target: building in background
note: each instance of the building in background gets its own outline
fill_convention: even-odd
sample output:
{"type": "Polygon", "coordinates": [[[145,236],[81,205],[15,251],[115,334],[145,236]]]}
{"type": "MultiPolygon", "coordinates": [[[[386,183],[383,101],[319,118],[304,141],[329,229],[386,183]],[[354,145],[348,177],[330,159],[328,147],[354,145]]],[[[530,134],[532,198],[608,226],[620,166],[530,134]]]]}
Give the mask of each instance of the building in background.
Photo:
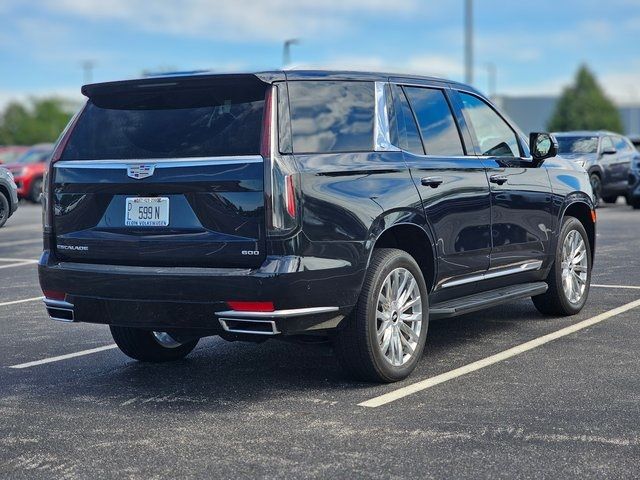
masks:
{"type": "MultiPolygon", "coordinates": [[[[559,97],[555,96],[512,96],[500,95],[493,98],[497,106],[504,110],[516,124],[526,133],[538,131],[546,131],[548,122],[553,114],[555,107],[559,97]]],[[[640,104],[638,105],[626,105],[618,107],[621,115],[625,130],[623,133],[630,136],[640,136],[640,104]]]]}

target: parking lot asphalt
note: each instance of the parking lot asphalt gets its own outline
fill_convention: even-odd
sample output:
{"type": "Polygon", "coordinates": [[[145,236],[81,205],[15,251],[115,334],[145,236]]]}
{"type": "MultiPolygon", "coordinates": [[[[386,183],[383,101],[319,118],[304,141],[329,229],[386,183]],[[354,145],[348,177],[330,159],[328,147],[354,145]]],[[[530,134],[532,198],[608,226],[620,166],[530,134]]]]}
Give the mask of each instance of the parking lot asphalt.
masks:
{"type": "Polygon", "coordinates": [[[203,340],[187,359],[172,364],[152,365],[133,362],[114,348],[107,327],[85,324],[63,324],[50,321],[39,298],[36,264],[41,249],[40,208],[24,204],[0,232],[0,478],[396,478],[632,478],[640,476],[640,307],[632,303],[640,298],[640,213],[621,203],[600,208],[596,259],[589,302],[579,316],[558,318],[541,316],[528,300],[430,325],[426,353],[412,377],[395,385],[354,383],[343,374],[327,346],[308,347],[273,341],[258,344],[225,342],[216,338],[203,340]],[[574,325],[585,327],[520,352],[519,346],[574,325]],[[375,407],[361,406],[382,394],[405,392],[395,400],[375,407]],[[412,385],[436,377],[445,380],[411,394],[412,385]],[[504,358],[493,356],[509,350],[516,352],[504,358]]]}

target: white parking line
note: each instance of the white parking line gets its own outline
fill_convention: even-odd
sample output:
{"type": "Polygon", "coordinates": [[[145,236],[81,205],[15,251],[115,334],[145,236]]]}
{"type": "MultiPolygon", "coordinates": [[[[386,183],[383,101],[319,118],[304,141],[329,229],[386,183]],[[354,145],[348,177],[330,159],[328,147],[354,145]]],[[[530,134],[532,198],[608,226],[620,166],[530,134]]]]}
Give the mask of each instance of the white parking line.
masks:
{"type": "Polygon", "coordinates": [[[499,353],[450,371],[412,384],[360,403],[359,406],[375,408],[379,407],[434,386],[508,359],[543,345],[557,339],[581,330],[640,306],[640,299],[631,302],[588,319],[506,350],[499,353]]]}
{"type": "Polygon", "coordinates": [[[68,359],[100,352],[117,348],[117,345],[113,344],[104,346],[72,353],[30,362],[14,365],[13,365],[8,368],[18,369],[22,369],[45,364],[56,362],[68,359]]]}
{"type": "Polygon", "coordinates": [[[31,265],[38,263],[38,261],[36,260],[25,260],[18,262],[9,264],[1,265],[0,264],[0,269],[4,269],[9,268],[22,266],[31,265]]]}
{"type": "Polygon", "coordinates": [[[640,286],[636,286],[618,285],[613,285],[595,284],[591,284],[590,287],[604,288],[625,289],[631,289],[640,290],[640,286]]]}
{"type": "Polygon", "coordinates": [[[38,244],[42,245],[42,239],[29,239],[27,240],[20,240],[14,241],[0,242],[0,247],[5,247],[22,245],[33,244],[39,243],[38,244]]]}
{"type": "Polygon", "coordinates": [[[40,297],[34,297],[25,299],[10,301],[0,303],[0,307],[18,304],[40,300],[44,299],[41,295],[40,297]]]}

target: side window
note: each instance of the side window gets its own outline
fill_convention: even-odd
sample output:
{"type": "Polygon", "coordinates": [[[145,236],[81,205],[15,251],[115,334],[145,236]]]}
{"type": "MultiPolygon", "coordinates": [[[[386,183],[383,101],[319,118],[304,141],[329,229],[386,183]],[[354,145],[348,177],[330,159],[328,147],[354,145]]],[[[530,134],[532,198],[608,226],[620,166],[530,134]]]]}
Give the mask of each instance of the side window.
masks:
{"type": "Polygon", "coordinates": [[[517,136],[505,121],[485,102],[479,98],[459,91],[460,98],[462,102],[465,115],[471,127],[474,132],[481,151],[481,155],[490,156],[520,157],[520,151],[517,136]]]}
{"type": "Polygon", "coordinates": [[[438,89],[415,87],[403,87],[418,121],[425,150],[427,155],[449,156],[457,156],[464,155],[461,139],[449,105],[443,91],[438,89]]]}
{"type": "Polygon", "coordinates": [[[346,81],[292,81],[288,83],[290,107],[290,115],[293,149],[295,153],[317,153],[373,151],[374,113],[374,82],[346,81]]]}
{"type": "Polygon", "coordinates": [[[615,148],[614,144],[611,137],[607,136],[602,138],[601,148],[601,152],[615,148]]]}
{"type": "Polygon", "coordinates": [[[392,85],[393,101],[396,119],[394,123],[397,127],[397,143],[395,143],[399,148],[417,155],[424,155],[424,151],[416,123],[412,112],[403,90],[397,85],[392,85]]]}
{"type": "Polygon", "coordinates": [[[629,150],[628,145],[626,141],[623,137],[615,137],[615,148],[620,152],[628,151],[629,150]]]}

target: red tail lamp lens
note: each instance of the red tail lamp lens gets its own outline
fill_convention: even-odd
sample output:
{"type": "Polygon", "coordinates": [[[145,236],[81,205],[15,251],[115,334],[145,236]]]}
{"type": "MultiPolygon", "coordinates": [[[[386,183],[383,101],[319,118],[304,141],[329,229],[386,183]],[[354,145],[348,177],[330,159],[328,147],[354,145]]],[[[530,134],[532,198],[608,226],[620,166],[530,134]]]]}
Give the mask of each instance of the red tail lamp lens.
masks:
{"type": "Polygon", "coordinates": [[[228,301],[227,303],[232,310],[236,311],[259,312],[272,312],[275,310],[273,302],[263,302],[241,301],[228,301]]]}
{"type": "Polygon", "coordinates": [[[65,300],[66,294],[65,292],[50,290],[43,290],[44,295],[47,299],[56,300],[62,301],[65,300]]]}
{"type": "Polygon", "coordinates": [[[295,191],[294,189],[293,176],[289,174],[286,178],[286,208],[288,213],[290,217],[295,218],[296,214],[295,191]]]}

